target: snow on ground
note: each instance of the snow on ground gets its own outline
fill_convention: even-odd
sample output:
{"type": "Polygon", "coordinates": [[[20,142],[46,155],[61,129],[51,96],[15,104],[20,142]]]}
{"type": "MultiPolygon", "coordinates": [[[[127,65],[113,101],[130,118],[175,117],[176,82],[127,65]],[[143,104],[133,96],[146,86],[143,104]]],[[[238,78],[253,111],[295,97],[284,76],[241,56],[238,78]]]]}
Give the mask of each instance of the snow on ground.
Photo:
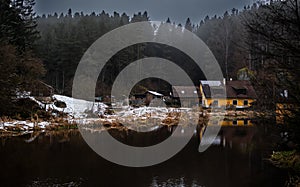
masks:
{"type": "Polygon", "coordinates": [[[140,117],[149,114],[154,114],[154,113],[159,115],[160,114],[165,114],[169,112],[170,111],[166,108],[154,107],[142,107],[138,108],[131,108],[128,110],[124,110],[117,113],[117,116],[124,117],[134,117],[132,116],[140,117]]]}
{"type": "Polygon", "coordinates": [[[61,95],[53,95],[53,98],[57,100],[57,101],[61,101],[65,103],[66,104],[66,108],[60,108],[54,105],[54,102],[53,104],[49,104],[46,106],[46,110],[53,109],[62,112],[67,113],[75,117],[82,117],[86,115],[85,112],[87,111],[91,111],[96,114],[103,114],[105,110],[108,106],[102,103],[98,102],[84,101],[86,100],[77,99],[61,95]]]}
{"type": "Polygon", "coordinates": [[[171,112],[176,112],[187,111],[191,109],[183,108],[175,108],[157,107],[141,107],[139,108],[129,108],[128,110],[124,110],[119,112],[117,112],[117,116],[122,117],[141,117],[147,115],[151,115],[152,117],[159,116],[164,116],[171,112]]]}
{"type": "MultiPolygon", "coordinates": [[[[49,104],[45,104],[37,100],[33,97],[32,96],[28,96],[26,97],[37,103],[40,107],[40,108],[44,108],[46,106],[45,110],[49,110],[52,109],[61,112],[67,113],[75,117],[82,117],[86,116],[85,113],[87,111],[91,111],[95,114],[103,114],[105,110],[108,106],[103,103],[99,102],[94,102],[77,99],[61,95],[55,95],[51,96],[57,101],[60,101],[65,103],[66,104],[66,108],[62,108],[58,107],[53,103],[49,104]]],[[[23,98],[26,96],[22,97],[23,98]]]]}
{"type": "Polygon", "coordinates": [[[17,127],[17,125],[20,129],[25,131],[26,130],[33,129],[34,127],[35,126],[45,130],[46,126],[50,125],[50,122],[42,122],[36,123],[25,121],[12,121],[10,122],[0,122],[0,130],[2,130],[6,129],[10,127],[17,127]]]}
{"type": "MultiPolygon", "coordinates": [[[[117,108],[114,115],[105,115],[104,112],[109,106],[99,102],[94,102],[77,99],[61,95],[53,95],[53,100],[64,102],[67,106],[64,108],[57,107],[54,102],[49,104],[45,104],[37,100],[33,97],[29,96],[27,97],[34,101],[42,108],[46,106],[45,110],[49,110],[52,109],[60,112],[69,113],[67,120],[71,123],[75,122],[79,124],[96,124],[100,123],[105,124],[110,123],[108,124],[118,123],[135,128],[142,126],[147,126],[152,129],[158,126],[167,118],[175,118],[177,115],[170,116],[169,113],[175,113],[186,112],[192,109],[184,109],[160,107],[146,107],[134,108],[129,106],[125,107],[117,108]],[[101,114],[101,118],[96,117],[94,118],[87,118],[88,114],[101,114]]],[[[0,130],[10,129],[16,127],[20,128],[26,131],[31,130],[35,127],[40,127],[38,128],[45,129],[49,125],[51,125],[51,122],[43,122],[35,123],[27,121],[21,121],[1,122],[0,120],[0,130]]]]}

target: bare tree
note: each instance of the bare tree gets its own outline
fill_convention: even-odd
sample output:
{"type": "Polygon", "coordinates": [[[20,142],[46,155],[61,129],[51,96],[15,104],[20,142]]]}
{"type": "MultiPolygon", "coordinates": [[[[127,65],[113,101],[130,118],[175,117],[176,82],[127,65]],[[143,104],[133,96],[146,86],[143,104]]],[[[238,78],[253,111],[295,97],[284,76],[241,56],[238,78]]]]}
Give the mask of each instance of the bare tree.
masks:
{"type": "Polygon", "coordinates": [[[268,99],[274,102],[276,93],[283,89],[289,90],[291,97],[299,103],[299,83],[300,65],[299,67],[300,59],[300,37],[299,0],[287,0],[283,1],[279,0],[277,1],[271,1],[270,4],[265,5],[261,4],[258,6],[253,8],[245,18],[245,25],[248,31],[248,46],[251,56],[251,61],[255,64],[257,75],[258,82],[265,85],[265,90],[269,95],[268,99]],[[273,100],[269,98],[273,96],[273,100]]]}

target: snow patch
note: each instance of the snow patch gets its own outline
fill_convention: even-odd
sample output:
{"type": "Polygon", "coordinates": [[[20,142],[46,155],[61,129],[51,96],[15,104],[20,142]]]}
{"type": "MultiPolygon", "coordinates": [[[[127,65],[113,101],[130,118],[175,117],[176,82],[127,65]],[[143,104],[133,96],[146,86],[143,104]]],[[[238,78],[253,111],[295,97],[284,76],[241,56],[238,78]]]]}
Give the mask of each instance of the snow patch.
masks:
{"type": "Polygon", "coordinates": [[[86,116],[86,112],[89,111],[90,111],[95,114],[103,114],[105,110],[108,106],[100,102],[94,102],[78,99],[73,98],[61,95],[53,95],[53,98],[58,101],[64,102],[66,104],[66,108],[61,108],[54,105],[54,103],[46,105],[46,110],[52,109],[57,111],[67,113],[72,115],[75,117],[82,117],[86,116]]]}

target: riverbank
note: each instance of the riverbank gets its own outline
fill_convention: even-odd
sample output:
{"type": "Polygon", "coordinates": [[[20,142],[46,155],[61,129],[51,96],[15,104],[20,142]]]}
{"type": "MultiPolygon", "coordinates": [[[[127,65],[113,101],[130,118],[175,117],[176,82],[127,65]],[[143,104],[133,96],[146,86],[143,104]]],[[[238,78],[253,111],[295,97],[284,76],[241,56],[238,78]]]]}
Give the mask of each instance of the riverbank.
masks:
{"type": "Polygon", "coordinates": [[[275,152],[271,155],[270,162],[277,167],[288,171],[289,175],[289,179],[286,182],[286,186],[294,186],[299,187],[300,185],[300,154],[298,151],[294,150],[292,151],[285,151],[275,152]]]}
{"type": "MultiPolygon", "coordinates": [[[[106,114],[102,114],[99,116],[76,118],[67,114],[68,113],[62,115],[63,117],[53,117],[45,121],[41,118],[28,120],[17,120],[6,117],[0,118],[0,136],[7,136],[19,134],[25,134],[29,132],[42,131],[53,131],[69,129],[77,129],[79,124],[88,127],[92,127],[104,130],[108,128],[123,128],[125,127],[131,130],[141,131],[149,131],[156,128],[158,126],[174,126],[180,123],[183,124],[191,123],[191,119],[199,120],[194,122],[201,126],[212,125],[217,125],[226,126],[230,125],[235,126],[234,121],[240,120],[247,121],[247,125],[251,125],[253,123],[246,120],[255,121],[263,116],[273,117],[271,113],[264,113],[252,111],[234,111],[214,112],[210,112],[206,110],[185,109],[173,108],[145,107],[141,108],[133,108],[125,109],[116,113],[106,114]],[[220,123],[220,121],[230,122],[232,123],[220,123]],[[217,123],[213,122],[217,120],[217,123]]],[[[240,123],[236,123],[237,126],[240,123]]]]}

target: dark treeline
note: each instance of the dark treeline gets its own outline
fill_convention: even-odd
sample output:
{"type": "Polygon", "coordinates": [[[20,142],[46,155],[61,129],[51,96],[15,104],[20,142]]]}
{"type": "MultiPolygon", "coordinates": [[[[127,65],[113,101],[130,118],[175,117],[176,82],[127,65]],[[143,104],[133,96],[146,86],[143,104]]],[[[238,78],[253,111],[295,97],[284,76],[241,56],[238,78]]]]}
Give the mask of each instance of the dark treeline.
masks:
{"type": "MultiPolygon", "coordinates": [[[[57,14],[43,15],[37,18],[38,28],[40,32],[41,38],[37,43],[36,53],[43,59],[47,70],[46,78],[46,82],[54,87],[60,93],[71,95],[72,80],[77,66],[82,56],[87,49],[93,42],[104,34],[116,28],[134,22],[151,20],[148,16],[147,12],[136,14],[131,18],[124,13],[121,15],[115,11],[113,15],[104,12],[87,14],[76,12],[74,14],[70,8],[66,14],[57,14]]],[[[236,80],[238,71],[242,68],[248,67],[251,69],[250,53],[246,43],[247,32],[243,23],[244,15],[258,7],[256,5],[245,7],[240,13],[236,8],[229,12],[226,11],[223,16],[219,16],[207,17],[197,24],[193,24],[188,17],[184,27],[198,35],[209,47],[212,51],[217,59],[223,71],[224,77],[228,79],[232,78],[236,80]]],[[[174,61],[178,61],[179,66],[184,66],[192,62],[176,50],[168,49],[164,46],[144,44],[129,47],[118,55],[112,58],[105,72],[101,74],[97,94],[100,95],[109,94],[109,87],[120,70],[133,61],[144,57],[156,55],[174,61]]],[[[196,85],[198,84],[200,79],[204,79],[202,72],[196,72],[191,68],[186,68],[196,85]]],[[[148,89],[165,90],[166,85],[157,85],[148,89]]],[[[177,25],[167,17],[166,23],[177,25]]],[[[180,23],[176,26],[183,27],[180,23]]]]}
{"type": "MultiPolygon", "coordinates": [[[[100,14],[92,13],[88,15],[77,12],[73,14],[71,8],[66,15],[62,14],[44,15],[37,18],[39,32],[42,38],[37,42],[36,51],[43,60],[47,70],[46,79],[47,83],[53,86],[60,93],[71,95],[72,80],[79,62],[84,53],[92,43],[104,34],[114,29],[127,24],[142,21],[150,21],[147,12],[134,14],[131,18],[124,13],[121,15],[115,11],[113,15],[106,14],[103,10],[100,14]]],[[[103,70],[99,77],[99,83],[96,90],[96,95],[106,95],[110,94],[110,89],[116,77],[122,69],[132,62],[141,58],[148,57],[159,57],[168,59],[178,64],[190,74],[198,85],[199,79],[204,78],[201,71],[195,71],[195,65],[187,65],[194,62],[181,52],[177,50],[167,46],[156,44],[145,43],[134,45],[122,50],[112,57],[103,70]]],[[[149,79],[135,89],[135,92],[142,92],[148,89],[160,90],[169,93],[171,85],[161,84],[163,82],[156,79],[149,79]]]]}
{"type": "MultiPolygon", "coordinates": [[[[47,70],[46,81],[55,88],[59,93],[63,93],[69,95],[71,94],[72,79],[74,75],[79,62],[84,53],[92,43],[104,34],[114,29],[132,22],[143,21],[148,21],[149,19],[147,12],[139,13],[131,18],[124,13],[121,15],[116,12],[111,16],[103,11],[98,14],[94,12],[89,15],[77,12],[73,14],[70,8],[65,16],[62,12],[58,17],[57,13],[50,15],[37,18],[38,25],[38,29],[40,32],[41,38],[37,43],[36,53],[44,59],[44,63],[47,70]]],[[[127,49],[128,54],[122,53],[117,60],[108,67],[106,69],[101,80],[106,82],[106,84],[101,84],[101,94],[109,94],[105,92],[106,88],[112,81],[113,77],[122,65],[122,61],[132,61],[137,58],[137,52],[131,52],[127,49]]],[[[134,46],[130,48],[135,51],[138,46],[134,46]]]]}
{"type": "MultiPolygon", "coordinates": [[[[277,100],[277,96],[285,90],[289,90],[289,96],[299,103],[299,45],[300,41],[299,0],[288,0],[284,1],[272,1],[267,5],[259,2],[250,6],[246,6],[241,10],[234,9],[227,11],[221,16],[207,16],[198,23],[194,23],[188,17],[185,24],[175,23],[168,17],[165,22],[177,27],[184,27],[199,36],[209,47],[218,61],[225,77],[235,79],[251,78],[259,96],[261,104],[264,108],[273,108],[277,100]]],[[[71,9],[66,13],[37,16],[33,13],[34,0],[1,0],[0,10],[1,28],[0,32],[1,50],[1,86],[1,93],[3,102],[10,101],[11,95],[15,94],[16,90],[32,90],[35,82],[46,72],[43,80],[55,88],[56,92],[71,95],[72,81],[78,64],[83,54],[93,42],[104,34],[118,27],[134,22],[150,20],[147,12],[134,14],[131,18],[126,13],[120,14],[116,12],[110,15],[104,11],[97,13],[85,14],[81,12],[73,13],[71,9]]],[[[191,77],[197,86],[199,80],[205,78],[200,70],[194,68],[193,63],[189,58],[179,51],[170,47],[156,44],[137,44],[121,51],[111,59],[100,76],[96,94],[101,95],[109,94],[109,89],[119,72],[131,62],[144,57],[156,56],[168,59],[180,65],[191,77]]],[[[170,89],[169,85],[162,84],[158,79],[146,81],[136,92],[142,92],[145,88],[166,91],[170,89]]]]}

